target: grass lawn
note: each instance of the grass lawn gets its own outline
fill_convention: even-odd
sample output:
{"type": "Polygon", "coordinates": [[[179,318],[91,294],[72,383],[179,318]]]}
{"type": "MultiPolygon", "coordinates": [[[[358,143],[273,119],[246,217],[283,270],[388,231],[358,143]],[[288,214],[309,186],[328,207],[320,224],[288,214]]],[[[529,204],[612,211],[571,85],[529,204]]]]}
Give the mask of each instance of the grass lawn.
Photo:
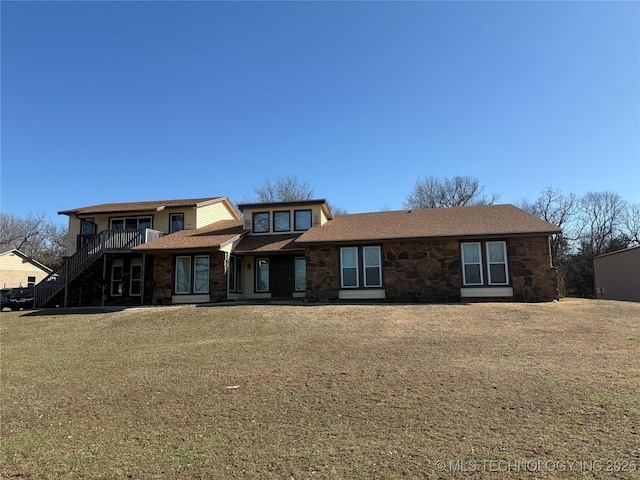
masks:
{"type": "Polygon", "coordinates": [[[640,304],[605,301],[568,300],[547,304],[249,306],[138,308],[114,312],[43,315],[33,312],[3,312],[1,316],[1,436],[0,478],[130,478],[139,479],[298,478],[533,478],[561,478],[637,478],[640,474],[640,304]]]}

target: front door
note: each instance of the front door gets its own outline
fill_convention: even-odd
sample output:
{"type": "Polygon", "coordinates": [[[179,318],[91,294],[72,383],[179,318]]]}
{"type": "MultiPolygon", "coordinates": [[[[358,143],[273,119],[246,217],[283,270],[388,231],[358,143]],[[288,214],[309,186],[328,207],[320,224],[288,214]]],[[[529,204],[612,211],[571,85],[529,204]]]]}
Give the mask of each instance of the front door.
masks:
{"type": "Polygon", "coordinates": [[[272,257],[270,260],[270,267],[271,289],[272,297],[292,297],[294,290],[294,261],[293,257],[272,257]]]}

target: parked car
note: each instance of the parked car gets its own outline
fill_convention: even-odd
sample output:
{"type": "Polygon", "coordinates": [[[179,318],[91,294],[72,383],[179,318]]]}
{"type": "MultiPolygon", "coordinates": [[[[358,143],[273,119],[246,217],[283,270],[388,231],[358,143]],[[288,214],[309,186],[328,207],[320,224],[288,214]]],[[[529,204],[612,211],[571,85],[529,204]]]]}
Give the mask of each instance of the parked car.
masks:
{"type": "Polygon", "coordinates": [[[34,292],[34,288],[7,288],[1,290],[1,304],[2,308],[9,308],[14,311],[33,308],[34,292]]]}

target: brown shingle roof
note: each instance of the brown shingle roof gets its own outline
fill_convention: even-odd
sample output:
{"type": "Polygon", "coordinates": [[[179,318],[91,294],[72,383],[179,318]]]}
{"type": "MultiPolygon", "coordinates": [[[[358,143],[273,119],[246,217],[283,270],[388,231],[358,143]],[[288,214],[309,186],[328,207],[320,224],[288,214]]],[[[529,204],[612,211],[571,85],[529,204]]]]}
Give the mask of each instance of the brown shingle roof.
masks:
{"type": "Polygon", "coordinates": [[[193,250],[199,249],[204,250],[216,249],[240,237],[244,231],[242,226],[242,222],[237,220],[223,220],[199,229],[191,230],[185,230],[168,235],[134,248],[133,250],[143,253],[158,253],[170,251],[193,250]]]}
{"type": "Polygon", "coordinates": [[[234,249],[234,253],[260,253],[289,252],[304,251],[304,246],[297,243],[296,241],[300,234],[280,234],[276,235],[248,235],[244,237],[234,249]]]}
{"type": "Polygon", "coordinates": [[[136,202],[114,203],[96,205],[61,211],[57,213],[66,215],[77,214],[93,214],[112,213],[143,212],[160,211],[166,208],[177,207],[198,207],[226,200],[228,201],[226,197],[213,197],[190,199],[182,199],[136,202]]]}
{"type": "Polygon", "coordinates": [[[442,237],[473,237],[560,233],[559,228],[512,205],[506,204],[482,206],[409,210],[340,215],[320,227],[314,227],[303,234],[298,241],[302,243],[345,242],[419,238],[442,237]]]}

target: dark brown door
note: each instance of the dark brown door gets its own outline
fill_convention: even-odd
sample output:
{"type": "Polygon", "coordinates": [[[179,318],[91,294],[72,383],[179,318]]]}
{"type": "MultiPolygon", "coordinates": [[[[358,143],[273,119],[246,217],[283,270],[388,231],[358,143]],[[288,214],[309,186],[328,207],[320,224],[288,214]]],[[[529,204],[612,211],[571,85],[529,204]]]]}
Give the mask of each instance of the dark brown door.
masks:
{"type": "Polygon", "coordinates": [[[272,257],[270,260],[270,267],[271,289],[272,297],[292,297],[294,289],[294,261],[293,257],[272,257]]]}

